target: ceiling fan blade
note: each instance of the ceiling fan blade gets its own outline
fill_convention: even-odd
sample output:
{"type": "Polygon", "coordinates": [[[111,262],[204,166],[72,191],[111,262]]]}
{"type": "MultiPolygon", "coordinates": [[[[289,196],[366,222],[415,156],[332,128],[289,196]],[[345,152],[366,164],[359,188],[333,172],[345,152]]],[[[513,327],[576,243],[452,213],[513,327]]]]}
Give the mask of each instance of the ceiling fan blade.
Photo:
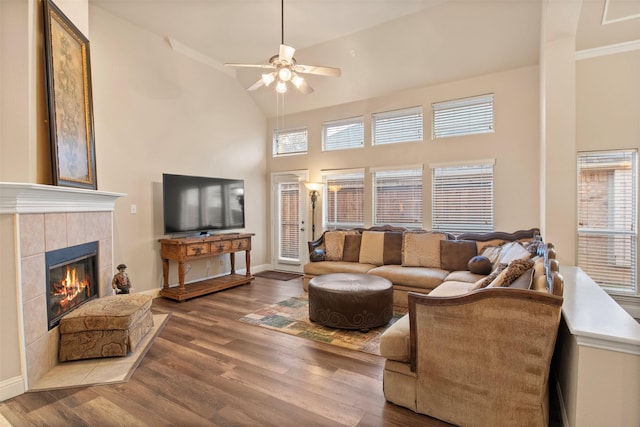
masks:
{"type": "Polygon", "coordinates": [[[304,65],[298,64],[293,67],[295,71],[301,73],[335,77],[339,77],[341,74],[340,68],[329,67],[308,65],[304,65]]]}
{"type": "Polygon", "coordinates": [[[295,85],[293,86],[302,93],[306,95],[307,95],[313,92],[314,90],[306,81],[302,81],[299,85],[295,85]]]}
{"type": "Polygon", "coordinates": [[[230,67],[235,67],[252,68],[273,69],[276,67],[271,64],[254,64],[234,63],[226,63],[223,65],[230,67]]]}
{"type": "Polygon", "coordinates": [[[247,88],[247,91],[253,91],[258,89],[263,86],[264,86],[264,82],[262,78],[259,79],[259,80],[254,83],[254,84],[247,88]]]}
{"type": "Polygon", "coordinates": [[[282,44],[280,46],[279,54],[279,58],[281,61],[285,61],[289,63],[291,63],[295,52],[295,48],[282,44]]]}

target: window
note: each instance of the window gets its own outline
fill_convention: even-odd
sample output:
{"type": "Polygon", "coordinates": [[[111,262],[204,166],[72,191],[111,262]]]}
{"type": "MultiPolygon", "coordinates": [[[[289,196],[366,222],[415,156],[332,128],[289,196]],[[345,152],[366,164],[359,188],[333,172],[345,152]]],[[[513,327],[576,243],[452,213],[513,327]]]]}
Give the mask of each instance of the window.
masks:
{"type": "Polygon", "coordinates": [[[323,173],[323,192],[324,200],[323,207],[324,229],[330,229],[360,227],[364,227],[364,172],[361,168],[356,170],[332,171],[323,173]]]}
{"type": "Polygon", "coordinates": [[[409,227],[421,227],[423,216],[422,208],[423,203],[422,166],[416,168],[396,170],[373,170],[374,209],[374,225],[382,225],[386,224],[409,227]]]}
{"type": "Polygon", "coordinates": [[[352,118],[322,123],[322,137],[323,151],[329,151],[364,147],[364,121],[363,117],[352,118]]]}
{"type": "Polygon", "coordinates": [[[280,211],[279,210],[280,235],[279,251],[278,255],[280,260],[298,260],[300,243],[299,234],[300,215],[299,211],[300,183],[278,183],[278,192],[280,211]]]}
{"type": "Polygon", "coordinates": [[[307,153],[308,145],[308,132],[306,128],[302,129],[286,130],[276,130],[273,134],[273,156],[277,156],[291,154],[300,154],[307,153]]]}
{"type": "Polygon", "coordinates": [[[423,116],[422,107],[413,107],[407,109],[376,113],[372,114],[372,137],[374,145],[390,144],[404,142],[419,141],[423,141],[423,116]]]}
{"type": "Polygon", "coordinates": [[[606,289],[621,292],[636,292],[637,244],[637,152],[633,150],[578,153],[578,265],[595,281],[606,289]]]}
{"type": "Polygon", "coordinates": [[[432,104],[433,119],[432,121],[433,125],[432,134],[433,139],[454,136],[488,133],[494,132],[494,111],[493,94],[479,96],[461,99],[442,102],[432,104]]]}
{"type": "Polygon", "coordinates": [[[494,202],[493,189],[493,173],[494,161],[490,160],[466,165],[452,165],[432,166],[432,229],[450,232],[456,234],[464,232],[482,232],[493,231],[494,227],[493,218],[493,206],[494,202]]]}

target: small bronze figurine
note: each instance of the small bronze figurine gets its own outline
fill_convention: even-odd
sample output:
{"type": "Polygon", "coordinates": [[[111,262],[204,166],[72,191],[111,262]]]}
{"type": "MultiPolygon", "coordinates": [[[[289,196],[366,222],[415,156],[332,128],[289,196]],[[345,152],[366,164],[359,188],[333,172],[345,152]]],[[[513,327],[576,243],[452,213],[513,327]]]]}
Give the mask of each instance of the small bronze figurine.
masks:
{"type": "Polygon", "coordinates": [[[130,280],[125,270],[127,268],[125,264],[121,264],[117,266],[118,272],[114,276],[112,282],[112,288],[115,290],[116,294],[129,294],[131,286],[130,280]]]}

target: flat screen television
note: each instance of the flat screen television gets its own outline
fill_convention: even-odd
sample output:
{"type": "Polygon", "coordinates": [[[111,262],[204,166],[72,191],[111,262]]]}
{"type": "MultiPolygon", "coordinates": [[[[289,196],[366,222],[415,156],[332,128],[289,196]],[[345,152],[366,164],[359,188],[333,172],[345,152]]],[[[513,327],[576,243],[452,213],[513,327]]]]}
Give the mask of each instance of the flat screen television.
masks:
{"type": "Polygon", "coordinates": [[[245,227],[244,202],[244,181],[240,179],[231,179],[169,174],[163,173],[163,206],[164,228],[165,234],[191,233],[205,235],[212,231],[223,230],[240,229],[245,227]]]}

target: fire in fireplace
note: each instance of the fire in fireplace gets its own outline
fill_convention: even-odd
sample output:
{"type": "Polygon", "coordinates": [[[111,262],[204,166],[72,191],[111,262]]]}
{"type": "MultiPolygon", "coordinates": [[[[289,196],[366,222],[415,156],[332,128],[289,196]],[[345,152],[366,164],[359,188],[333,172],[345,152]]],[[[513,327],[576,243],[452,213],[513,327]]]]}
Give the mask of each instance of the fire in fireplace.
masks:
{"type": "Polygon", "coordinates": [[[47,313],[49,330],[56,326],[64,315],[92,299],[98,297],[98,241],[46,252],[45,257],[47,276],[47,313]]]}

